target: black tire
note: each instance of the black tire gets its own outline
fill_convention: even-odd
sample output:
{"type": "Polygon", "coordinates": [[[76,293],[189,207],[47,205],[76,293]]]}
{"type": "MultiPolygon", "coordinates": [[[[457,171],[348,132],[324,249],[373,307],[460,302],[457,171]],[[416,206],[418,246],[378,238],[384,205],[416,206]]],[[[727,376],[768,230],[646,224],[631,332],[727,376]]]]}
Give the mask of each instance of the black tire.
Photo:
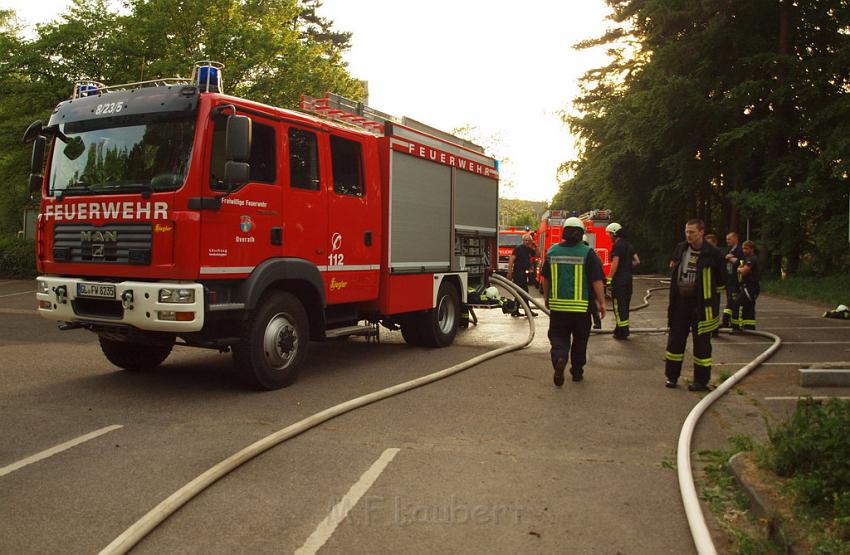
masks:
{"type": "Polygon", "coordinates": [[[301,303],[294,295],[284,292],[273,292],[263,297],[245,323],[240,343],[233,346],[233,358],[235,366],[249,385],[259,390],[274,390],[291,385],[296,379],[306,355],[309,338],[309,323],[306,311],[301,303]]]}
{"type": "Polygon", "coordinates": [[[102,351],[108,360],[117,367],[130,371],[145,371],[154,369],[162,363],[169,355],[174,345],[174,341],[163,343],[146,344],[116,341],[99,335],[99,340],[102,351]]]}
{"type": "Polygon", "coordinates": [[[423,346],[424,344],[422,337],[421,327],[421,323],[424,317],[424,313],[417,313],[409,316],[401,325],[402,336],[407,344],[413,346],[423,346]]]}
{"type": "Polygon", "coordinates": [[[460,298],[457,288],[452,284],[444,280],[439,288],[435,308],[425,312],[421,321],[421,338],[424,345],[431,347],[446,347],[452,343],[457,333],[461,311],[460,298]]]}

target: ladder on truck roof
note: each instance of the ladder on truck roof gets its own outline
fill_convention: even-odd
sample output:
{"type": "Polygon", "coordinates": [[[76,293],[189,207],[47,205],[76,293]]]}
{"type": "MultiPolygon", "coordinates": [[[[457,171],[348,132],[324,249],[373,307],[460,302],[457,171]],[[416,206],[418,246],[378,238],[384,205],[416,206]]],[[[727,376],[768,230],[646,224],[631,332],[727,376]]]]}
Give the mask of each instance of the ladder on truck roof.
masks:
{"type": "Polygon", "coordinates": [[[595,209],[584,213],[578,216],[582,221],[586,221],[590,220],[597,221],[608,221],[614,219],[611,211],[607,209],[595,209]]]}
{"type": "Polygon", "coordinates": [[[484,148],[469,141],[417,121],[406,116],[399,118],[372,108],[360,102],[332,93],[326,93],[324,97],[318,98],[302,95],[300,105],[302,110],[314,113],[326,118],[347,124],[357,126],[377,135],[387,135],[387,127],[389,123],[391,135],[391,124],[397,124],[415,130],[464,147],[471,150],[484,154],[484,148]]]}

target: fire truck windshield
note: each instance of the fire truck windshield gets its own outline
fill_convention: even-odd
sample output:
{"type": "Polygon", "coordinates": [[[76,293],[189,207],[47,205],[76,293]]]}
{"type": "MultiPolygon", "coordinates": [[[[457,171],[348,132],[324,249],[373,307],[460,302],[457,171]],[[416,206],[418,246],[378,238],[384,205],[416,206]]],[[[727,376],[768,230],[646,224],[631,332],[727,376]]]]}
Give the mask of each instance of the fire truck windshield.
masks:
{"type": "Polygon", "coordinates": [[[188,170],[194,132],[194,119],[146,121],[143,117],[135,116],[130,119],[116,118],[118,125],[92,128],[97,121],[76,122],[60,125],[54,144],[49,176],[49,195],[93,195],[132,192],[151,192],[175,190],[183,184],[188,170]]]}
{"type": "Polygon", "coordinates": [[[517,246],[522,244],[522,234],[518,233],[499,233],[499,245],[503,247],[510,247],[517,246]]]}

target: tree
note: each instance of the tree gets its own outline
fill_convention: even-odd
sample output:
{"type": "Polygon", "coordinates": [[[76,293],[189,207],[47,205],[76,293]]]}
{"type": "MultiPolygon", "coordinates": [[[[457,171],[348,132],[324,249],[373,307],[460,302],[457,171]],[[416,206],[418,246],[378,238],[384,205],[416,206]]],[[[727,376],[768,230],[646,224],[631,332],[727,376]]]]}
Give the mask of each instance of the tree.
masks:
{"type": "Polygon", "coordinates": [[[618,220],[630,229],[636,242],[653,248],[660,262],[673,242],[680,239],[682,225],[688,217],[702,217],[715,234],[738,229],[749,219],[769,263],[793,273],[803,264],[812,270],[850,268],[850,252],[845,241],[835,241],[835,232],[847,223],[848,97],[850,78],[850,6],[841,0],[814,0],[802,3],[789,0],[610,0],[612,28],[601,37],[576,45],[580,48],[607,46],[611,63],[585,73],[575,105],[578,113],[563,115],[566,122],[582,141],[578,159],[564,164],[570,175],[555,198],[560,204],[612,207],[618,220]]]}
{"type": "Polygon", "coordinates": [[[27,125],[35,119],[47,120],[55,104],[70,97],[74,81],[85,79],[116,84],[189,74],[193,61],[214,60],[226,64],[224,86],[228,93],[287,108],[296,108],[301,94],[319,96],[330,90],[354,98],[362,98],[363,85],[349,74],[341,55],[349,46],[349,34],[335,30],[332,22],[314,13],[321,3],[316,0],[126,0],[127,14],[111,11],[106,0],[75,0],[58,21],[37,26],[35,39],[23,39],[10,11],[0,12],[0,69],[6,93],[0,99],[0,140],[3,147],[0,157],[0,175],[9,185],[0,191],[0,233],[18,230],[20,211],[27,201],[26,181],[29,149],[20,145],[20,138],[27,125]]]}

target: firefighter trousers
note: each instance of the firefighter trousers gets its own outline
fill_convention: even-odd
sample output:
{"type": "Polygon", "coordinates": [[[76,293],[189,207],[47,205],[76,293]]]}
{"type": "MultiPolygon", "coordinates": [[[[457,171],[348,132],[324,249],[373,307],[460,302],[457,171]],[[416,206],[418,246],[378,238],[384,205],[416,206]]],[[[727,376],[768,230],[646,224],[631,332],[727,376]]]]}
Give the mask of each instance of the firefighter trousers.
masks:
{"type": "Polygon", "coordinates": [[[672,311],[665,359],[666,363],[665,372],[667,379],[675,382],[680,377],[688,335],[693,335],[694,384],[707,385],[710,380],[712,360],[711,331],[699,335],[698,328],[700,315],[697,310],[698,298],[679,298],[676,309],[672,311]]]}
{"type": "Polygon", "coordinates": [[[737,313],[736,317],[733,317],[732,322],[733,328],[756,329],[756,313],[755,308],[756,300],[755,298],[751,299],[743,294],[740,296],[737,313]]]}
{"type": "Polygon", "coordinates": [[[727,282],[726,293],[726,298],[727,302],[722,317],[722,327],[729,327],[732,322],[737,317],[739,304],[738,299],[738,286],[737,281],[730,281],[727,282]]]}
{"type": "Polygon", "coordinates": [[[615,323],[614,336],[620,338],[625,338],[629,336],[629,307],[633,291],[632,283],[632,279],[620,281],[615,279],[612,283],[612,297],[613,309],[615,316],[615,323]]]}
{"type": "Polygon", "coordinates": [[[553,366],[558,359],[570,360],[570,374],[581,377],[586,361],[586,352],[588,341],[590,336],[591,316],[589,312],[571,312],[551,311],[548,335],[551,346],[550,352],[553,366]]]}

